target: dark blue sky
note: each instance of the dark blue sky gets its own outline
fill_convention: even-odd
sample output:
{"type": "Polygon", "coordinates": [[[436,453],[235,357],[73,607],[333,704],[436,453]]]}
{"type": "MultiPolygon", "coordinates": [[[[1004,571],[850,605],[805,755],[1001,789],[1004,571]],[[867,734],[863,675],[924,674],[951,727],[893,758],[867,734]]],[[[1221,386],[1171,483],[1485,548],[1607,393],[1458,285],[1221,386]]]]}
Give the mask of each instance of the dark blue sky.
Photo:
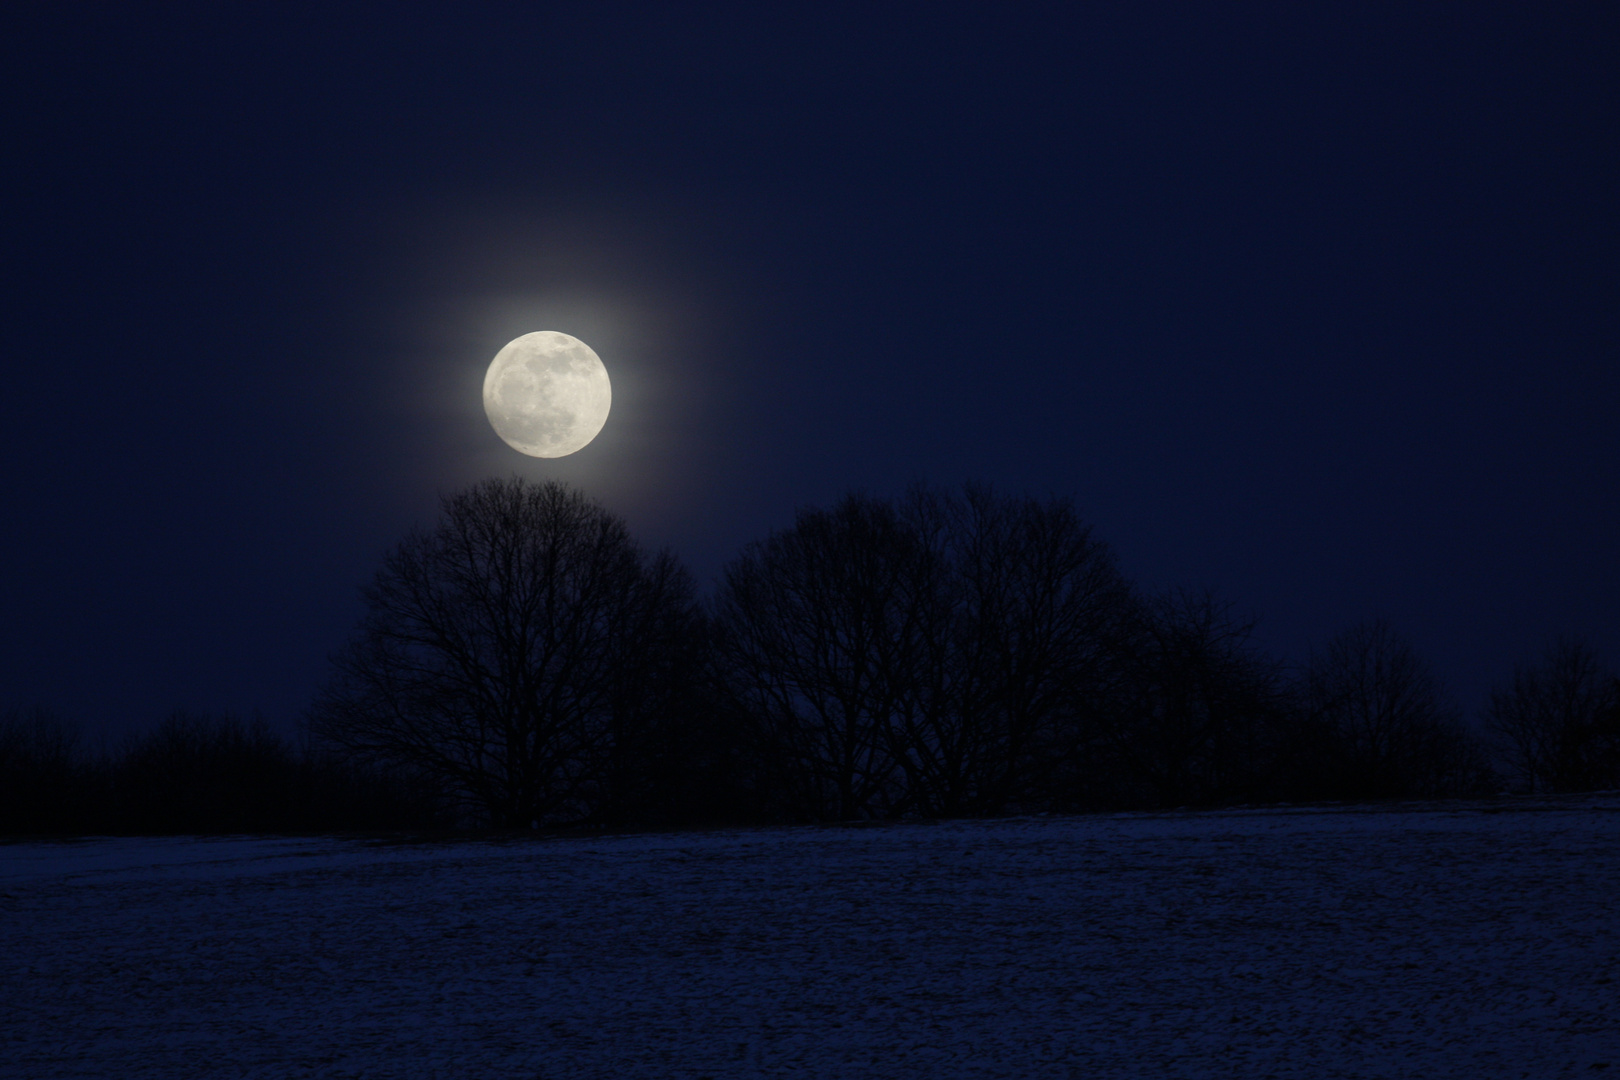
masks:
{"type": "Polygon", "coordinates": [[[1425,652],[1471,711],[1491,685],[1562,632],[1620,662],[1620,372],[1616,193],[1620,191],[1620,33],[1609,5],[993,5],[640,7],[593,3],[487,7],[169,5],[108,15],[104,5],[9,5],[0,27],[5,105],[0,707],[41,703],[97,726],[145,725],[176,706],[295,719],[360,614],[356,591],[409,526],[430,521],[439,494],[489,475],[559,477],[580,484],[708,581],[741,545],[852,488],[895,493],[915,479],[1070,495],[1144,584],[1209,586],[1261,618],[1261,641],[1291,659],[1354,620],[1385,614],[1425,652]],[[546,463],[510,452],[486,425],[478,396],[484,369],[502,343],[534,328],[573,332],[598,350],[614,379],[614,411],[601,437],[575,457],[546,463]]]}

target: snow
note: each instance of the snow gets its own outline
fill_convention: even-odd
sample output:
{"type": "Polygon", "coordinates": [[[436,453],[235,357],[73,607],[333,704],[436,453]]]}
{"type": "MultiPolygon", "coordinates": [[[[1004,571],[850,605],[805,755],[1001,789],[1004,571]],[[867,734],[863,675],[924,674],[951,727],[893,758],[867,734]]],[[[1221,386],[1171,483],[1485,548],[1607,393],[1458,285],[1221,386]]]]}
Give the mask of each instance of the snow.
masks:
{"type": "Polygon", "coordinates": [[[1592,796],[1369,808],[1302,808],[407,844],[316,838],[112,839],[0,845],[0,1074],[9,1077],[755,1077],[1547,1077],[1620,1075],[1620,793],[1592,796]]]}

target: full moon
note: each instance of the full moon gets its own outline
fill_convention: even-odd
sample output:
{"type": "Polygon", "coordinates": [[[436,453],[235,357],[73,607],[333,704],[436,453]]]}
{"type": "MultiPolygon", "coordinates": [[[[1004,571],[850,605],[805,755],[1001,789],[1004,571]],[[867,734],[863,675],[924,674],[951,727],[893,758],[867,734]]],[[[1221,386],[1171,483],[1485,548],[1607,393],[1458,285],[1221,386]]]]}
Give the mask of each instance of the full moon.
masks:
{"type": "Polygon", "coordinates": [[[501,349],[490,364],[483,385],[484,409],[495,432],[511,447],[531,457],[554,458],[572,454],[591,442],[604,426],[611,404],[611,386],[604,364],[591,348],[573,336],[554,331],[538,331],[519,336],[501,349]]]}

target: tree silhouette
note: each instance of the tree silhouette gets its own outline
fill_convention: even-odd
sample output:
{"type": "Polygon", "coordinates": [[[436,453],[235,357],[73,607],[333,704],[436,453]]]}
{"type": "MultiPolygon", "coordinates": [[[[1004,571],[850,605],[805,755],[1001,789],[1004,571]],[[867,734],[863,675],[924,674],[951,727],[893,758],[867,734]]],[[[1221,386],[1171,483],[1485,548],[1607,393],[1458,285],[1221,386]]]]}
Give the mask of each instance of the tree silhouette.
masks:
{"type": "Polygon", "coordinates": [[[534,485],[515,479],[487,481],[446,499],[436,529],[411,535],[391,553],[364,594],[367,610],[356,639],[333,660],[337,672],[310,710],[310,728],[316,736],[354,752],[413,768],[436,778],[498,827],[525,827],[540,821],[583,819],[612,807],[624,776],[623,762],[666,704],[696,618],[690,578],[668,553],[648,556],[632,541],[623,522],[577,492],[555,481],[534,485]]]}
{"type": "Polygon", "coordinates": [[[1122,637],[1117,663],[1119,674],[1113,698],[1098,714],[1093,729],[1096,759],[1082,780],[1107,802],[1167,805],[1193,804],[1266,794],[1285,750],[1292,718],[1277,667],[1251,646],[1253,623],[1236,616],[1229,605],[1207,592],[1177,590],[1141,599],[1135,607],[1130,632],[1122,637]]]}
{"type": "Polygon", "coordinates": [[[916,689],[896,753],[909,772],[921,809],[932,814],[999,813],[1010,805],[1032,805],[1063,761],[1074,754],[1088,720],[1108,701],[1117,673],[1117,653],[1133,609],[1132,595],[1108,548],[1093,536],[1068,500],[1009,497],[969,485],[959,496],[917,488],[906,501],[906,513],[935,554],[928,564],[938,569],[923,623],[928,662],[916,689]]]}
{"type": "Polygon", "coordinates": [[[748,547],[727,569],[716,601],[718,661],[744,712],[755,720],[761,752],[794,814],[812,818],[996,812],[1028,791],[1063,739],[1063,719],[1087,699],[1129,594],[1105,546],[1094,540],[1067,502],[1007,498],[970,486],[961,495],[918,487],[898,502],[851,494],[829,510],[803,510],[792,526],[748,547]]]}
{"type": "Polygon", "coordinates": [[[1462,726],[1459,710],[1447,702],[1426,661],[1383,619],[1361,623],[1340,633],[1306,665],[1305,692],[1310,716],[1327,729],[1339,762],[1338,792],[1341,797],[1381,797],[1463,794],[1490,786],[1489,771],[1478,748],[1462,726]]]}
{"type": "Polygon", "coordinates": [[[293,748],[276,735],[261,716],[247,722],[228,715],[218,717],[175,711],[151,730],[127,740],[116,761],[113,782],[119,828],[145,833],[257,831],[287,829],[296,823],[294,799],[300,766],[293,748]]]}
{"type": "Polygon", "coordinates": [[[756,729],[758,751],[786,809],[797,817],[845,819],[902,811],[904,794],[888,731],[915,657],[917,626],[913,586],[926,553],[889,503],[850,495],[832,509],[801,511],[792,527],[748,546],[727,568],[716,601],[719,655],[727,680],[756,729]]]}
{"type": "Polygon", "coordinates": [[[89,760],[79,729],[48,709],[37,707],[25,710],[9,710],[0,714],[0,833],[72,832],[96,823],[100,775],[89,760]]]}
{"type": "Polygon", "coordinates": [[[1493,691],[1487,711],[1487,725],[1507,746],[1512,769],[1520,783],[1530,791],[1579,791],[1620,785],[1620,684],[1589,648],[1574,640],[1560,639],[1535,663],[1518,667],[1510,683],[1493,691]]]}

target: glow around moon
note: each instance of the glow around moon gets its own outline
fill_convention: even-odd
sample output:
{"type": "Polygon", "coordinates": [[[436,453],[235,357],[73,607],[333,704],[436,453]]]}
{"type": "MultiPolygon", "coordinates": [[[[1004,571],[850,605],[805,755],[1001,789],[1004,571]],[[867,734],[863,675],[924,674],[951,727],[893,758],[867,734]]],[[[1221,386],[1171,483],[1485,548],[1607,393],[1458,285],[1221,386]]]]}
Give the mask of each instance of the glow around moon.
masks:
{"type": "Polygon", "coordinates": [[[604,426],[611,406],[611,385],[603,362],[587,344],[565,333],[539,330],[514,339],[497,353],[486,374],[483,389],[484,408],[494,430],[509,446],[531,457],[554,458],[572,454],[591,442],[604,426]]]}

